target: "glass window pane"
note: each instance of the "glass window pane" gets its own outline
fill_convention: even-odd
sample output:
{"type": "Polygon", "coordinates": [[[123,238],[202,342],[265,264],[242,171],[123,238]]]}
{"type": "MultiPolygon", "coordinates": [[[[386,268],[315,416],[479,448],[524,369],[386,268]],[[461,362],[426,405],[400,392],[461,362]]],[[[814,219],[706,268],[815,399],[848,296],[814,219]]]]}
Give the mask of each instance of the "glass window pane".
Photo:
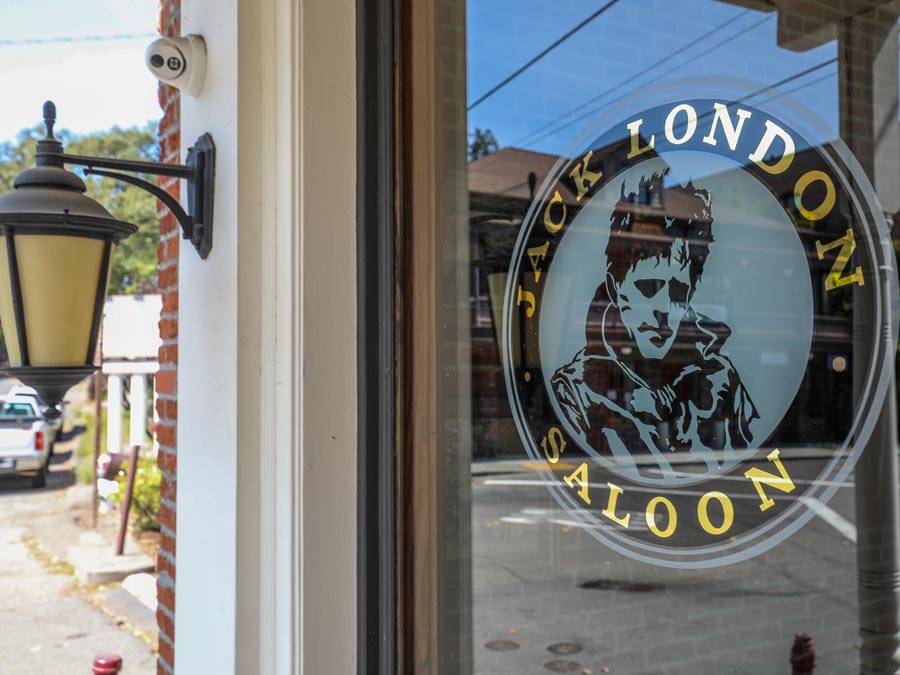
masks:
{"type": "Polygon", "coordinates": [[[436,452],[434,532],[452,573],[438,579],[434,592],[451,644],[438,660],[453,673],[736,673],[815,672],[893,672],[898,626],[897,424],[893,390],[897,289],[892,231],[900,206],[900,122],[898,118],[898,18],[892,3],[624,0],[601,2],[436,2],[432,31],[444,62],[433,79],[438,106],[426,111],[439,139],[428,158],[435,166],[430,243],[412,256],[412,279],[434,284],[433,315],[412,312],[411,319],[432,326],[433,372],[436,440],[418,439],[436,452]],[[467,118],[465,173],[461,179],[459,119],[467,118]],[[418,266],[433,254],[432,277],[418,266]],[[465,95],[454,73],[465,70],[465,95]]]}

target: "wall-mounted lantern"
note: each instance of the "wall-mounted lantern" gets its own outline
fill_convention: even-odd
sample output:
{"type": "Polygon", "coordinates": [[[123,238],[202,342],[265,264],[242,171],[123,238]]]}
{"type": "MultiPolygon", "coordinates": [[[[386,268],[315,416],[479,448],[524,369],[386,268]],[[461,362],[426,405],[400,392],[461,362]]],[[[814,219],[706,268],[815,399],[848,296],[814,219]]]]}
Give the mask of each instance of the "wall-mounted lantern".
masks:
{"type": "Polygon", "coordinates": [[[189,239],[204,259],[212,248],[212,219],[215,149],[211,137],[205,133],[188,152],[185,165],[67,155],[53,134],[56,112],[53,102],[44,103],[45,138],[37,142],[36,166],[15,177],[14,190],[0,197],[0,320],[5,338],[10,364],[0,371],[34,388],[51,407],[59,403],[69,388],[96,370],[94,359],[113,253],[117,244],[138,230],[135,225],[115,219],[104,207],[84,195],[86,186],[80,177],[64,168],[65,163],[86,166],[84,173],[109,177],[136,185],[153,194],[170,208],[182,227],[184,238],[189,239]],[[188,211],[158,186],[121,171],[185,178],[188,185],[188,211]]]}

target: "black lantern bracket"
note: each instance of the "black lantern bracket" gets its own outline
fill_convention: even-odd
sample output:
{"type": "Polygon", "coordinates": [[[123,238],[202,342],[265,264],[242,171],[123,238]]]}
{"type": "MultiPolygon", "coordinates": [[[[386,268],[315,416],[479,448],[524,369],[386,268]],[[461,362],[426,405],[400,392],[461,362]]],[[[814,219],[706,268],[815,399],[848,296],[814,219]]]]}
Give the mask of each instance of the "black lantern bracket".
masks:
{"type": "Polygon", "coordinates": [[[185,164],[173,164],[157,162],[72,155],[64,152],[60,141],[54,137],[53,130],[56,120],[56,107],[52,101],[46,101],[43,107],[43,117],[47,135],[37,143],[36,166],[61,166],[65,164],[84,166],[84,174],[106,177],[134,185],[152,194],[169,208],[181,226],[184,239],[190,240],[202,259],[206,259],[212,249],[215,166],[216,149],[211,134],[203,133],[188,150],[185,164]],[[136,176],[131,173],[146,174],[184,179],[187,184],[187,210],[170,194],[156,185],[136,176]]]}

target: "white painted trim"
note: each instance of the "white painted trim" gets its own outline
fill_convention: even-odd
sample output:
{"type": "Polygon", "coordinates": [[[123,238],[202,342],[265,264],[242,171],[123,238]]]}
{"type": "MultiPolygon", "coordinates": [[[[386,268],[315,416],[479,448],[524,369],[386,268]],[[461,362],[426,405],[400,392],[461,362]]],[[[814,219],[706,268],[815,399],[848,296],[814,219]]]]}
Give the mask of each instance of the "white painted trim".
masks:
{"type": "Polygon", "coordinates": [[[354,3],[321,0],[241,0],[223,5],[215,0],[183,0],[182,31],[205,36],[210,64],[203,92],[195,99],[182,99],[182,140],[185,147],[204,130],[212,132],[217,148],[215,242],[209,259],[201,262],[189,245],[180,250],[180,277],[177,572],[176,577],[176,671],[277,675],[355,672],[356,652],[356,201],[355,188],[356,64],[354,3]],[[334,488],[334,472],[346,478],[346,486],[334,488]]]}
{"type": "MultiPolygon", "coordinates": [[[[223,3],[216,0],[182,0],[182,32],[204,35],[208,58],[204,89],[198,97],[181,97],[181,157],[192,142],[204,132],[211,133],[217,150],[216,165],[214,243],[209,257],[202,261],[191,246],[182,242],[179,255],[178,409],[177,440],[177,516],[175,596],[175,672],[180,674],[201,673],[236,674],[236,636],[240,628],[236,592],[238,536],[237,532],[238,448],[239,379],[238,262],[241,253],[238,242],[239,156],[239,123],[236,112],[239,91],[238,72],[238,9],[235,3],[223,3]]],[[[254,398],[246,413],[250,419],[259,419],[252,413],[254,398]]],[[[256,450],[256,444],[245,449],[248,454],[256,450]]],[[[241,223],[252,229],[255,223],[241,223]]]]}
{"type": "Polygon", "coordinates": [[[156,361],[119,361],[117,362],[104,362],[102,365],[102,372],[107,375],[114,374],[122,374],[126,375],[135,374],[156,374],[159,369],[159,363],[156,361]]]}
{"type": "Polygon", "coordinates": [[[123,375],[113,374],[107,380],[107,452],[112,453],[122,452],[123,399],[123,375]]]}
{"type": "Polygon", "coordinates": [[[298,195],[300,214],[300,345],[302,354],[300,404],[301,441],[299,534],[301,563],[300,616],[301,662],[299,672],[308,675],[356,673],[357,615],[357,358],[356,87],[356,2],[329,0],[300,0],[300,24],[299,121],[300,181],[298,195]]]}
{"type": "Polygon", "coordinates": [[[129,445],[143,446],[147,429],[147,380],[145,374],[133,373],[130,377],[130,409],[129,432],[129,445]]]}

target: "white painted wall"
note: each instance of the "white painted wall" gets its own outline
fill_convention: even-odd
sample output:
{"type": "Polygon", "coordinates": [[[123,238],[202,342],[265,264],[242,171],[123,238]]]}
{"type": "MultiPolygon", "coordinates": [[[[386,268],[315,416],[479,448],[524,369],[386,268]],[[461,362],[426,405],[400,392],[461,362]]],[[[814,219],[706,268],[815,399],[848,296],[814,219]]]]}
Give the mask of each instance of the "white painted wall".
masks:
{"type": "Polygon", "coordinates": [[[237,428],[237,205],[238,201],[237,38],[237,4],[212,0],[184,0],[182,8],[182,33],[199,33],[205,37],[209,56],[204,88],[199,98],[181,97],[182,158],[189,144],[206,131],[212,134],[217,150],[213,251],[203,262],[189,244],[182,241],[179,264],[178,469],[176,563],[176,673],[235,673],[235,592],[237,428]]]}
{"type": "Polygon", "coordinates": [[[209,130],[218,149],[214,243],[210,258],[202,262],[188,244],[181,247],[179,352],[178,497],[176,599],[176,672],[229,674],[354,673],[356,656],[356,401],[355,2],[328,0],[183,0],[182,31],[204,34],[209,52],[207,79],[199,98],[182,97],[182,145],[209,130]]]}

